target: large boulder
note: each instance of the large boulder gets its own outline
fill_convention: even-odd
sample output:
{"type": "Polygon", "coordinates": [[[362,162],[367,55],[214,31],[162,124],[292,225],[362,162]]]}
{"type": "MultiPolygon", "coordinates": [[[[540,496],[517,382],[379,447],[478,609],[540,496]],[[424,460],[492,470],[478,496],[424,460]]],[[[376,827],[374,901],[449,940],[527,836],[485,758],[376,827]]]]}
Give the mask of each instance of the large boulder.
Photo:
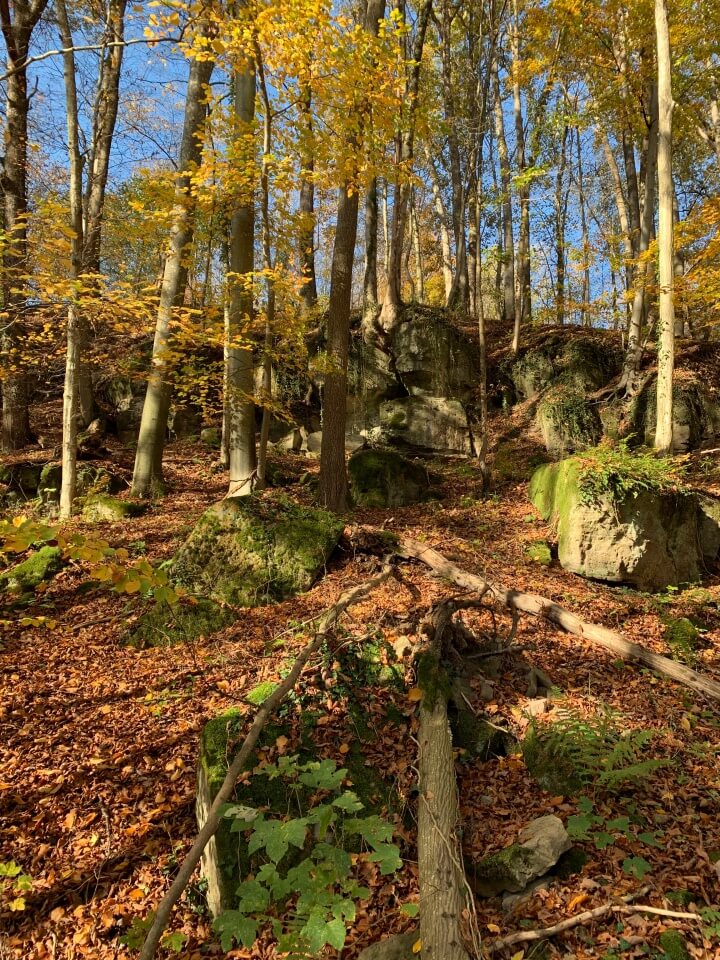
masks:
{"type": "Polygon", "coordinates": [[[38,462],[28,461],[0,465],[0,484],[4,485],[7,490],[19,494],[21,498],[30,499],[36,496],[44,465],[38,462]]]}
{"type": "Polygon", "coordinates": [[[469,336],[445,318],[434,313],[424,313],[412,315],[393,330],[390,335],[391,348],[394,359],[393,370],[407,392],[412,395],[464,399],[477,387],[479,366],[479,351],[476,339],[469,336]]]}
{"type": "Polygon", "coordinates": [[[429,487],[426,470],[418,464],[411,461],[394,451],[386,450],[363,449],[354,453],[347,464],[353,501],[359,506],[380,507],[401,506],[417,502],[423,499],[429,487]]]}
{"type": "Polygon", "coordinates": [[[628,584],[644,591],[653,591],[699,580],[704,568],[704,557],[700,539],[701,517],[697,497],[680,491],[666,492],[646,489],[636,495],[616,496],[608,490],[591,496],[582,485],[583,465],[578,458],[570,458],[560,463],[541,466],[534,474],[530,486],[530,497],[544,518],[556,525],[559,561],[564,569],[598,580],[628,584]]]}
{"type": "Polygon", "coordinates": [[[202,415],[200,408],[192,404],[186,403],[172,405],[168,419],[168,427],[171,438],[175,440],[196,439],[201,435],[202,415]]]}
{"type": "Polygon", "coordinates": [[[621,371],[622,355],[619,346],[614,340],[598,331],[588,332],[576,332],[546,335],[541,342],[526,347],[512,365],[510,374],[520,400],[532,399],[538,396],[551,384],[558,381],[583,392],[597,391],[621,371]]]}
{"type": "Polygon", "coordinates": [[[325,510],[302,507],[282,498],[252,496],[226,499],[215,504],[204,513],[172,562],[172,578],[198,595],[235,605],[254,606],[283,599],[308,589],[325,566],[343,531],[343,522],[325,510]]]}
{"type": "Polygon", "coordinates": [[[505,892],[518,892],[524,890],[533,880],[546,874],[572,845],[562,821],[554,815],[548,815],[536,819],[520,832],[517,843],[474,864],[471,874],[475,891],[483,897],[493,897],[505,892]]]}
{"type": "MultiPolygon", "coordinates": [[[[76,474],[76,497],[83,497],[96,494],[116,494],[127,488],[127,483],[121,475],[109,469],[90,463],[77,463],[76,474]]],[[[38,487],[38,493],[43,502],[50,504],[59,502],[62,479],[62,467],[60,463],[50,463],[43,466],[38,487]]]]}
{"type": "Polygon", "coordinates": [[[543,437],[543,441],[548,452],[553,456],[564,457],[573,452],[595,446],[602,436],[603,427],[598,411],[597,404],[592,402],[585,392],[574,386],[563,383],[549,388],[538,403],[537,412],[537,422],[543,437]]]}
{"type": "MultiPolygon", "coordinates": [[[[674,453],[682,453],[699,448],[704,440],[713,436],[717,426],[717,415],[714,404],[705,388],[696,380],[676,377],[673,387],[673,399],[672,448],[674,453]]],[[[657,380],[655,376],[646,382],[634,403],[631,416],[634,432],[641,442],[651,447],[654,443],[657,417],[657,380]]]]}
{"type": "Polygon", "coordinates": [[[395,400],[384,402],[380,407],[380,438],[392,445],[404,445],[428,452],[473,455],[473,445],[466,411],[460,401],[441,397],[417,396],[407,396],[395,400]]]}
{"type": "Polygon", "coordinates": [[[117,522],[142,515],[148,508],[148,504],[144,502],[123,500],[106,494],[93,494],[86,497],[82,512],[83,519],[89,523],[117,522]]]}

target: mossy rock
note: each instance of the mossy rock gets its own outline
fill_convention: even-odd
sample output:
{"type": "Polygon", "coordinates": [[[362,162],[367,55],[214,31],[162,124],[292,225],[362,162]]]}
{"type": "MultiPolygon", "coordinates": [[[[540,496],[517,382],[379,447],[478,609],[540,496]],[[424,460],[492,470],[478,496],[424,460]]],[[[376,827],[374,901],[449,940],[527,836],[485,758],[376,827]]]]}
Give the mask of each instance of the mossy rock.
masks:
{"type": "Polygon", "coordinates": [[[565,384],[558,384],[549,389],[538,404],[537,413],[537,420],[546,449],[551,455],[562,457],[579,450],[583,450],[596,445],[602,435],[602,423],[595,403],[590,400],[585,393],[576,387],[565,384]]]}
{"type": "Polygon", "coordinates": [[[52,579],[64,565],[59,547],[49,546],[43,546],[21,562],[6,570],[0,576],[0,586],[9,592],[15,594],[22,594],[32,592],[40,583],[52,579]]]}
{"type": "Polygon", "coordinates": [[[88,522],[114,522],[136,517],[141,515],[147,510],[148,504],[124,500],[105,494],[93,494],[86,498],[82,512],[82,518],[88,522]]]}
{"type": "Polygon", "coordinates": [[[352,495],[355,505],[369,507],[384,507],[401,506],[418,502],[425,497],[429,486],[426,470],[395,451],[364,449],[358,451],[351,456],[348,465],[348,470],[352,495]]]}
{"type": "Polygon", "coordinates": [[[204,513],[172,562],[171,577],[197,594],[238,606],[255,606],[284,599],[308,589],[325,566],[343,531],[343,522],[327,511],[299,506],[286,499],[253,496],[227,499],[212,506],[204,513]]]}
{"type": "Polygon", "coordinates": [[[513,364],[510,373],[514,385],[518,395],[521,400],[531,399],[537,396],[554,380],[558,373],[558,368],[553,358],[554,351],[554,342],[549,342],[539,347],[527,348],[513,364]]]}
{"type": "Polygon", "coordinates": [[[701,633],[690,619],[683,617],[671,620],[667,623],[664,634],[665,640],[672,654],[673,658],[686,663],[694,663],[701,640],[701,633]]]}
{"type": "Polygon", "coordinates": [[[563,569],[597,580],[628,584],[642,591],[653,591],[698,581],[703,569],[697,498],[692,494],[680,491],[644,489],[636,495],[617,495],[609,489],[594,497],[585,496],[581,486],[582,456],[540,467],[532,477],[529,492],[531,500],[545,519],[553,524],[557,532],[558,558],[563,569]]]}
{"type": "Polygon", "coordinates": [[[538,541],[527,546],[524,552],[530,561],[544,566],[549,566],[552,561],[552,554],[550,546],[546,541],[538,541]]]}
{"type": "Polygon", "coordinates": [[[237,620],[237,614],[230,609],[211,600],[201,598],[191,602],[182,600],[171,606],[164,603],[158,603],[142,614],[128,635],[127,640],[129,645],[141,648],[164,646],[193,641],[203,637],[207,637],[226,628],[237,620]]]}
{"type": "MultiPolygon", "coordinates": [[[[76,488],[75,493],[77,497],[85,497],[97,494],[107,494],[111,495],[122,491],[126,486],[124,479],[120,476],[104,468],[88,463],[78,463],[76,471],[76,488]]],[[[54,503],[59,502],[62,479],[62,466],[58,463],[49,463],[44,466],[40,478],[38,489],[38,493],[44,503],[54,503]]]]}
{"type": "MultiPolygon", "coordinates": [[[[198,792],[197,807],[198,821],[202,823],[223,781],[241,738],[245,722],[237,709],[232,709],[207,722],[201,734],[198,770],[198,792]]],[[[253,864],[244,834],[231,831],[231,820],[223,820],[203,857],[203,872],[208,881],[208,903],[213,914],[233,907],[235,890],[241,879],[248,876],[253,864]]],[[[236,784],[233,801],[254,810],[262,808],[281,817],[287,816],[288,810],[306,809],[312,790],[301,786],[291,791],[282,779],[270,779],[257,772],[249,778],[249,782],[236,784]]],[[[369,813],[392,807],[395,802],[395,786],[384,780],[375,768],[367,764],[359,743],[354,741],[343,760],[353,789],[369,813]]],[[[248,760],[244,771],[253,771],[258,761],[257,751],[273,745],[280,736],[288,736],[289,726],[278,723],[265,725],[260,736],[257,749],[248,760]]],[[[298,752],[300,762],[317,761],[317,750],[309,739],[298,752]]]]}
{"type": "Polygon", "coordinates": [[[199,436],[200,442],[213,449],[219,449],[221,445],[222,434],[220,428],[213,426],[202,428],[199,436]]]}
{"type": "Polygon", "coordinates": [[[0,465],[0,482],[19,494],[26,499],[33,498],[37,493],[43,468],[43,464],[31,461],[0,465]]]}
{"type": "MultiPolygon", "coordinates": [[[[707,395],[701,384],[693,382],[677,382],[673,383],[673,398],[672,449],[674,453],[681,453],[697,449],[707,434],[711,426],[707,395]]],[[[631,412],[633,430],[640,443],[650,446],[654,445],[657,415],[657,380],[654,376],[646,383],[636,399],[631,412]]]]}
{"type": "Polygon", "coordinates": [[[691,955],[689,952],[683,937],[677,930],[666,930],[660,935],[659,942],[663,952],[662,957],[666,960],[691,960],[691,955]]]}
{"type": "Polygon", "coordinates": [[[575,764],[570,756],[564,756],[558,751],[555,738],[553,738],[553,747],[542,735],[535,726],[531,724],[521,745],[524,762],[529,772],[541,788],[552,794],[571,797],[580,793],[584,786],[582,778],[578,773],[575,764]]]}
{"type": "Polygon", "coordinates": [[[620,373],[623,357],[617,343],[598,336],[573,335],[565,344],[560,357],[561,375],[565,382],[585,391],[595,391],[606,385],[620,373]]]}

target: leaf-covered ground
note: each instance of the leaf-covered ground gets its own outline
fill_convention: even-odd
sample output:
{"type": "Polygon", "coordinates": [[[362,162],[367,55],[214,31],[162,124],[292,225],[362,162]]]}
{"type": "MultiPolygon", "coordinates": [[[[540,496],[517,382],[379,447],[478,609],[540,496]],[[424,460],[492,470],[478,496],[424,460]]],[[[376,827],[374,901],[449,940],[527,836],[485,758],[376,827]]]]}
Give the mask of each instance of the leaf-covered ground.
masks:
{"type": "MultiPolygon", "coordinates": [[[[196,642],[141,651],[124,646],[122,635],[138,612],[138,601],[88,585],[82,570],[67,566],[35,603],[4,624],[0,654],[0,862],[15,860],[33,880],[24,911],[0,913],[0,958],[73,960],[132,956],[118,941],[135,919],[145,916],[162,895],[194,834],[195,766],[199,733],[205,720],[235,704],[260,680],[277,678],[303,640],[305,623],[372,571],[373,559],[352,550],[349,539],[311,592],[279,605],[243,611],[226,631],[196,642]],[[46,615],[57,622],[53,629],[21,628],[19,616],[46,615]]],[[[591,840],[579,843],[589,857],[579,874],[556,880],[508,914],[497,900],[477,902],[479,930],[486,943],[517,930],[548,925],[648,885],[643,902],[674,910],[717,904],[720,846],[720,734],[718,706],[639,668],[614,661],[610,655],[537,619],[523,618],[516,641],[527,649],[506,661],[484,711],[520,735],[526,726],[526,665],[541,667],[563,693],[563,703],[585,712],[607,705],[621,712],[628,727],[658,730],[651,752],[673,762],[632,795],[634,813],[659,842],[650,846],[619,836],[601,849],[591,840]],[[636,855],[652,867],[641,880],[622,869],[636,855]]],[[[461,461],[435,462],[441,497],[417,507],[359,511],[348,518],[348,527],[384,528],[422,539],[459,564],[506,585],[537,592],[664,654],[664,617],[691,613],[706,625],[697,670],[720,675],[720,585],[710,576],[703,589],[654,597],[595,584],[529,559],[527,547],[550,535],[527,502],[526,485],[536,448],[510,417],[495,424],[500,439],[496,490],[482,499],[473,465],[461,461]]],[[[471,763],[457,758],[464,845],[469,862],[511,842],[531,818],[553,812],[565,820],[578,813],[577,801],[541,791],[518,756],[471,763]]],[[[213,470],[205,449],[177,443],[168,449],[169,496],[140,518],[101,527],[103,538],[157,563],[173,553],[206,505],[224,495],[224,477],[213,470]]],[[[642,956],[670,926],[683,931],[693,957],[717,957],[720,941],[707,939],[697,921],[648,915],[604,918],[551,940],[548,957],[642,956]]],[[[391,772],[412,816],[417,704],[401,689],[360,690],[366,724],[361,745],[367,765],[391,772]]],[[[406,564],[406,588],[392,581],[346,617],[345,630],[359,639],[379,631],[393,644],[434,600],[453,593],[418,566],[406,564]]],[[[381,878],[373,865],[362,865],[373,896],[362,904],[343,956],[349,957],[381,935],[413,928],[400,906],[416,898],[414,835],[398,816],[396,825],[408,866],[397,878],[381,878]]],[[[314,732],[318,756],[342,760],[360,736],[342,684],[317,663],[304,680],[302,696],[319,703],[324,714],[314,732]]],[[[181,956],[194,959],[221,954],[195,884],[176,911],[172,928],[188,937],[181,956]]],[[[594,810],[604,823],[627,812],[627,802],[600,800],[594,810]]],[[[716,480],[714,467],[696,457],[697,474],[706,485],[716,480]]],[[[112,462],[129,474],[131,455],[117,448],[112,462]]],[[[283,465],[299,476],[308,463],[288,457],[283,465]]],[[[293,737],[268,752],[293,752],[293,737]]],[[[290,495],[307,498],[306,488],[291,486],[290,495]]],[[[271,957],[267,944],[251,956],[271,957]]],[[[510,623],[499,613],[498,628],[506,631],[510,623]]]]}

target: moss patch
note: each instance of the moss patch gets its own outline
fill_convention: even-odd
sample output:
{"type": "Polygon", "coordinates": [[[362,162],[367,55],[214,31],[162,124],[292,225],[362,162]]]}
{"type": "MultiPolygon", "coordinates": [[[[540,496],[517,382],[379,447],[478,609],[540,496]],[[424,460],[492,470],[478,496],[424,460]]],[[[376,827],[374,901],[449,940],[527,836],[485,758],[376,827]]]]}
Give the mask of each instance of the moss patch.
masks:
{"type": "Polygon", "coordinates": [[[546,742],[532,724],[521,744],[524,761],[529,773],[543,789],[555,795],[571,797],[583,790],[583,781],[570,756],[564,756],[546,742]]]}
{"type": "Polygon", "coordinates": [[[342,534],[343,524],[337,517],[323,510],[300,507],[288,500],[256,497],[224,500],[205,512],[172,562],[172,577],[198,594],[240,606],[254,606],[283,599],[308,589],[321,571],[342,534]]]}
{"type": "Polygon", "coordinates": [[[547,391],[538,405],[537,418],[546,448],[553,455],[564,456],[577,450],[583,450],[596,444],[602,435],[602,423],[595,404],[590,401],[582,390],[571,384],[562,383],[554,386],[547,391]]]}
{"type": "Polygon", "coordinates": [[[127,636],[127,641],[129,645],[141,648],[162,646],[191,641],[214,634],[227,627],[237,620],[237,615],[231,610],[212,601],[201,598],[194,602],[180,602],[172,606],[165,603],[156,604],[142,615],[127,636]]]}
{"type": "Polygon", "coordinates": [[[701,638],[700,630],[687,618],[684,617],[672,620],[667,623],[664,636],[674,658],[686,663],[694,663],[701,638]]]}
{"type": "Polygon", "coordinates": [[[473,887],[478,894],[485,897],[491,897],[496,896],[505,891],[512,892],[517,892],[523,889],[527,882],[527,878],[533,859],[533,851],[517,843],[473,865],[473,887]]]}
{"type": "Polygon", "coordinates": [[[20,563],[5,571],[0,576],[0,586],[12,593],[20,594],[33,591],[41,582],[51,579],[61,568],[63,564],[60,548],[51,546],[43,546],[20,563]]]}
{"type": "Polygon", "coordinates": [[[525,553],[528,559],[543,566],[549,566],[552,561],[552,556],[549,544],[545,541],[539,541],[529,545],[526,549],[525,553]]]}
{"type": "Polygon", "coordinates": [[[277,684],[269,681],[266,681],[259,684],[245,695],[245,699],[252,705],[259,706],[272,695],[277,688],[277,684]]]}
{"type": "Polygon", "coordinates": [[[363,449],[353,454],[348,463],[348,469],[353,500],[359,506],[377,507],[400,506],[417,502],[423,499],[428,489],[427,474],[423,468],[394,451],[363,449]]]}
{"type": "Polygon", "coordinates": [[[660,936],[659,942],[663,952],[663,957],[669,960],[691,960],[691,956],[688,950],[683,937],[677,930],[666,930],[660,936]]]}
{"type": "Polygon", "coordinates": [[[82,513],[83,519],[89,522],[113,522],[139,516],[147,510],[147,504],[123,500],[104,494],[94,494],[86,498],[82,513]]]}

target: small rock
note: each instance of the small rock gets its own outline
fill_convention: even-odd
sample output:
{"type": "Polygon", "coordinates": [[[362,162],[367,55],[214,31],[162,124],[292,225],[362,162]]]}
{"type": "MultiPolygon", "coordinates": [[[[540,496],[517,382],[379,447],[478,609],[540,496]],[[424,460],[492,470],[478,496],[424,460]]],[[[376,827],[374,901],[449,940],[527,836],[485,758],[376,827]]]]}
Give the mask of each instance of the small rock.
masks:
{"type": "Polygon", "coordinates": [[[413,960],[417,955],[413,953],[413,947],[418,939],[419,933],[409,933],[394,936],[375,943],[360,952],[357,960],[413,960]]]}
{"type": "Polygon", "coordinates": [[[219,449],[221,444],[221,431],[217,426],[204,427],[200,432],[200,442],[214,449],[219,449]]]}
{"type": "Polygon", "coordinates": [[[134,503],[103,494],[99,494],[87,497],[82,513],[83,519],[89,522],[113,522],[141,515],[147,508],[147,504],[141,503],[134,503]]]}
{"type": "Polygon", "coordinates": [[[541,697],[539,697],[528,701],[524,708],[524,712],[531,717],[536,717],[545,713],[548,708],[548,699],[541,697]]]}
{"type": "Polygon", "coordinates": [[[560,856],[573,845],[561,820],[552,814],[535,819],[520,833],[518,842],[503,850],[475,864],[472,873],[472,878],[476,892],[483,897],[493,897],[505,892],[519,892],[525,889],[531,881],[546,874],[557,862],[560,856]]]}
{"type": "Polygon", "coordinates": [[[519,907],[534,897],[539,891],[547,889],[550,884],[550,878],[545,877],[537,880],[530,884],[524,891],[517,893],[508,893],[502,899],[502,910],[507,913],[512,913],[519,907]]]}

